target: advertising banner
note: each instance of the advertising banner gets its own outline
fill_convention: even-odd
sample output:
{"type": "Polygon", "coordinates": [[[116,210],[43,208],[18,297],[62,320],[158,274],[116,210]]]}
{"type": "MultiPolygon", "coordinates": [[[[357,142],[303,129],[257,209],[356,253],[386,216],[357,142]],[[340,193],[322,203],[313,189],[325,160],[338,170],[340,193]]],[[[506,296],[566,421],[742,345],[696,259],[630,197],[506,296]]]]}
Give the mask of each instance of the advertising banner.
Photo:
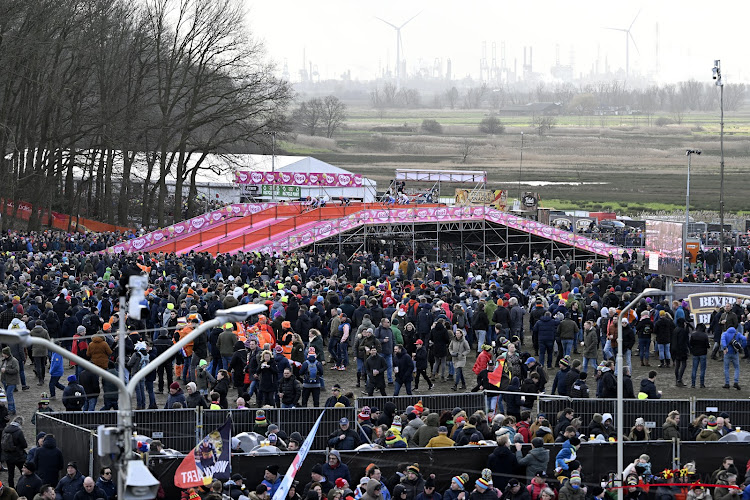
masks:
{"type": "Polygon", "coordinates": [[[241,170],[236,172],[235,177],[235,183],[243,185],[247,184],[270,185],[299,186],[349,187],[362,187],[363,183],[363,175],[353,174],[313,173],[303,172],[258,172],[241,170]]]}
{"type": "Polygon", "coordinates": [[[457,205],[483,205],[490,204],[493,200],[492,192],[488,190],[471,190],[456,188],[455,191],[455,199],[457,205]]]}
{"type": "Polygon", "coordinates": [[[207,435],[183,460],[179,466],[175,475],[175,485],[180,488],[200,487],[210,485],[214,479],[229,480],[231,473],[230,459],[231,443],[231,418],[228,418],[223,426],[207,435]]]}
{"type": "Polygon", "coordinates": [[[526,212],[536,212],[539,204],[540,198],[538,193],[530,192],[525,192],[521,199],[520,210],[526,212]]]}
{"type": "Polygon", "coordinates": [[[669,276],[682,277],[684,268],[683,261],[683,223],[657,220],[646,220],[646,238],[645,251],[648,256],[647,270],[669,276]]]}
{"type": "Polygon", "coordinates": [[[700,248],[700,239],[688,239],[686,243],[686,257],[691,264],[697,263],[698,255],[700,248]]]}
{"type": "Polygon", "coordinates": [[[300,196],[301,190],[299,186],[273,185],[261,185],[261,195],[266,196],[275,196],[280,197],[299,198],[300,196]]]}
{"type": "Polygon", "coordinates": [[[690,310],[693,315],[694,321],[694,326],[701,324],[709,325],[711,321],[711,314],[719,307],[723,307],[727,304],[735,304],[738,300],[743,301],[750,298],[750,296],[738,293],[722,292],[709,292],[692,294],[687,297],[690,305],[690,310]]]}

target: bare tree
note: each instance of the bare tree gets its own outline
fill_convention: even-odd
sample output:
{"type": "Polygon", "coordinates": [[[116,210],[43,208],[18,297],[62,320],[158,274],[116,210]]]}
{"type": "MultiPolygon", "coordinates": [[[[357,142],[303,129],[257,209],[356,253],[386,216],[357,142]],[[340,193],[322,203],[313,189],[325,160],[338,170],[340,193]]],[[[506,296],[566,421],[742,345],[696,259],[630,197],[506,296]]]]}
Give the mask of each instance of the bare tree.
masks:
{"type": "Polygon", "coordinates": [[[300,104],[293,114],[293,121],[296,123],[297,129],[308,135],[313,136],[318,135],[320,129],[325,127],[325,107],[323,101],[319,98],[313,98],[300,104]]]}
{"type": "Polygon", "coordinates": [[[469,138],[465,138],[459,147],[459,154],[461,157],[461,163],[466,163],[469,156],[473,154],[476,148],[476,144],[474,144],[469,138]]]}
{"type": "Polygon", "coordinates": [[[543,115],[537,115],[532,118],[532,125],[536,128],[538,135],[543,136],[545,132],[549,131],[557,124],[555,117],[551,116],[543,115]]]}
{"type": "Polygon", "coordinates": [[[746,84],[728,84],[724,86],[724,106],[727,111],[736,111],[741,107],[745,100],[746,94],[746,84]]]}
{"type": "Polygon", "coordinates": [[[451,109],[455,109],[459,99],[459,93],[456,87],[453,87],[445,92],[445,97],[451,109]]]}
{"type": "Polygon", "coordinates": [[[337,97],[330,95],[323,98],[323,121],[326,131],[326,137],[331,138],[336,131],[342,126],[347,117],[346,112],[346,105],[340,101],[337,97]]]}

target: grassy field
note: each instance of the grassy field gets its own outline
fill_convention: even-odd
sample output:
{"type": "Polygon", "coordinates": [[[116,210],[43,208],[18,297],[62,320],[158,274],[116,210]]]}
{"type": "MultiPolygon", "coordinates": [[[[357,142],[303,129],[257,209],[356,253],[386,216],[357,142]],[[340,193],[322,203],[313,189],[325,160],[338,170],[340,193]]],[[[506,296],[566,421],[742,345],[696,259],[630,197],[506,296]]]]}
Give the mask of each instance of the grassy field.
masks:
{"type": "MultiPolygon", "coordinates": [[[[537,191],[548,206],[568,208],[612,209],[627,212],[684,210],[687,166],[686,148],[695,148],[703,150],[703,155],[693,157],[691,173],[691,210],[718,210],[720,169],[719,113],[695,113],[683,115],[681,125],[653,126],[659,116],[674,118],[668,114],[657,114],[649,120],[644,116],[558,116],[553,128],[539,136],[530,117],[499,117],[505,128],[504,134],[489,136],[479,132],[479,122],[490,113],[476,110],[427,109],[419,110],[387,110],[382,113],[368,108],[351,108],[344,128],[332,140],[300,136],[293,142],[281,143],[288,153],[309,155],[377,180],[381,189],[388,185],[396,168],[487,170],[489,178],[488,188],[510,190],[511,197],[517,196],[519,179],[523,190],[537,191]],[[419,128],[423,119],[434,119],[443,126],[443,134],[427,134],[419,128]],[[583,185],[552,185],[533,188],[522,183],[531,181],[579,182],[583,185]],[[521,132],[524,132],[523,161],[521,165],[521,132]]],[[[725,205],[728,212],[737,213],[749,209],[747,163],[750,152],[750,112],[739,112],[725,115],[725,205]]]]}

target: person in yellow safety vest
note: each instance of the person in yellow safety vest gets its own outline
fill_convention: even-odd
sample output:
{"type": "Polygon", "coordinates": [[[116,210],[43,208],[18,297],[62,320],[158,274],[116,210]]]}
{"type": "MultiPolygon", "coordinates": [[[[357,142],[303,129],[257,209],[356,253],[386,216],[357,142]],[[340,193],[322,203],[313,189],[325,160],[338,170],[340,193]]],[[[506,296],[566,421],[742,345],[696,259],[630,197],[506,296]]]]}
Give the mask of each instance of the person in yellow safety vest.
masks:
{"type": "Polygon", "coordinates": [[[291,361],[292,349],[293,347],[294,333],[292,330],[291,323],[288,321],[282,321],[282,328],[281,339],[279,343],[282,347],[283,354],[287,359],[291,361]]]}

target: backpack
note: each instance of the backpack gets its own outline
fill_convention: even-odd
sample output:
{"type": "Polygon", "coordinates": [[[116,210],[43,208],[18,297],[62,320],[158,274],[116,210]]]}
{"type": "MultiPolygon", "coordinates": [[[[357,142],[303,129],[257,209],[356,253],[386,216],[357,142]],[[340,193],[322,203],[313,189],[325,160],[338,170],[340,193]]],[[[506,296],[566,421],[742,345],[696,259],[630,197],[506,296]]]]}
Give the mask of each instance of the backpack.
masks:
{"type": "Polygon", "coordinates": [[[16,446],[14,441],[13,434],[9,432],[3,432],[2,437],[0,441],[0,446],[3,452],[16,452],[16,446]]]}
{"type": "Polygon", "coordinates": [[[308,362],[308,375],[309,383],[314,383],[312,384],[318,383],[318,377],[317,362],[313,363],[308,362]]]}

